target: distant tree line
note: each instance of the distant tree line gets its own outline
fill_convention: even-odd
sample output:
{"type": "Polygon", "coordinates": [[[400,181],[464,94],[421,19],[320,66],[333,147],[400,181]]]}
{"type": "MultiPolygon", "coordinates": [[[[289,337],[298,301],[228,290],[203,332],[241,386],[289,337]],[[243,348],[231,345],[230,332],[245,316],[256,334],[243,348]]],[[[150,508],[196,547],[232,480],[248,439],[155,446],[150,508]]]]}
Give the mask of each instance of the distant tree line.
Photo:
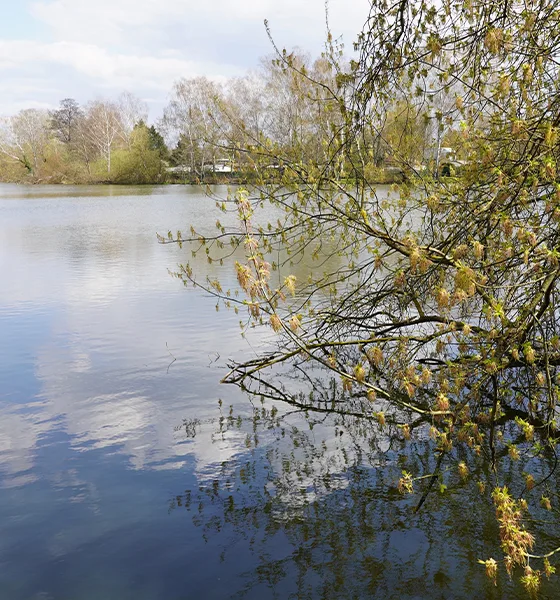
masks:
{"type": "Polygon", "coordinates": [[[289,164],[289,172],[296,176],[299,165],[315,165],[319,170],[334,169],[342,176],[355,177],[357,168],[371,182],[391,181],[397,173],[402,177],[418,169],[434,168],[442,147],[455,144],[459,126],[448,117],[455,106],[453,97],[435,86],[429,112],[413,99],[409,90],[396,90],[375,122],[349,143],[344,144],[344,150],[333,163],[328,141],[342,135],[349,110],[344,96],[350,97],[355,83],[350,75],[351,63],[345,60],[341,50],[331,41],[328,52],[315,60],[300,51],[284,52],[262,59],[259,71],[220,84],[203,77],[177,80],[159,125],[167,139],[174,140],[175,147],[171,154],[171,165],[182,165],[187,173],[202,178],[219,159],[229,158],[233,171],[260,181],[265,181],[278,174],[289,164]],[[278,164],[277,156],[283,156],[283,164],[278,164]],[[343,90],[336,95],[333,90],[343,90]]]}
{"type": "Polygon", "coordinates": [[[63,99],[56,110],[25,109],[13,116],[0,118],[0,181],[58,183],[162,183],[169,180],[189,182],[214,181],[227,177],[243,181],[261,181],[282,176],[285,168],[273,158],[281,155],[290,162],[292,173],[297,172],[297,165],[313,165],[337,169],[340,174],[355,172],[357,163],[367,180],[382,182],[433,162],[441,145],[453,141],[453,124],[446,121],[446,98],[441,95],[431,102],[438,109],[422,115],[409,96],[396,90],[381,118],[349,145],[333,164],[325,141],[342,134],[347,111],[343,98],[334,101],[331,91],[345,85],[350,92],[352,87],[341,51],[336,63],[325,55],[313,61],[307,54],[297,51],[263,59],[259,70],[221,83],[202,77],[178,79],[173,86],[168,103],[158,124],[147,125],[148,106],[132,94],[124,92],[116,100],[98,99],[81,106],[72,98],[63,99]]]}
{"type": "Polygon", "coordinates": [[[57,183],[87,183],[91,182],[144,183],[163,181],[168,151],[162,136],[155,127],[146,125],[147,106],[132,94],[124,93],[115,101],[95,100],[82,107],[73,99],[67,98],[61,101],[58,109],[51,111],[39,109],[24,109],[17,114],[0,120],[0,177],[3,181],[57,183]]]}

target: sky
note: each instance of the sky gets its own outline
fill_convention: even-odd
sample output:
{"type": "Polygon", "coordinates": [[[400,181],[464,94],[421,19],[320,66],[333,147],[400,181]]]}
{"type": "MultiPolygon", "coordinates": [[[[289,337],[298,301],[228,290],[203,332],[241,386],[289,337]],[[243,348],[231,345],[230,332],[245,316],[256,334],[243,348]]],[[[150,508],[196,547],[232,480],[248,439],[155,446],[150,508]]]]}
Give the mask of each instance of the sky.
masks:
{"type": "MultiPolygon", "coordinates": [[[[25,108],[55,108],[61,99],[71,97],[82,103],[97,98],[116,98],[123,90],[135,94],[148,104],[152,122],[159,117],[169,97],[173,82],[182,77],[206,76],[218,80],[243,74],[259,66],[259,58],[273,51],[262,21],[267,18],[275,43],[281,48],[299,47],[317,57],[322,51],[326,33],[324,0],[0,0],[0,115],[11,115],[25,108]]],[[[341,37],[349,51],[367,16],[369,0],[329,0],[329,24],[334,37],[341,37]]]]}

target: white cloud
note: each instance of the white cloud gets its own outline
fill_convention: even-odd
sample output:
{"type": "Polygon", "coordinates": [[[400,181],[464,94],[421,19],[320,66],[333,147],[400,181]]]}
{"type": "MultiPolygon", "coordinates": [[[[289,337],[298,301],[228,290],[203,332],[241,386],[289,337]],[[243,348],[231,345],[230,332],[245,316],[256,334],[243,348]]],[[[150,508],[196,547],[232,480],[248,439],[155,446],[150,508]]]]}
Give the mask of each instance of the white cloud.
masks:
{"type": "MultiPolygon", "coordinates": [[[[77,40],[116,45],[123,43],[141,43],[142,39],[136,39],[139,33],[148,34],[147,30],[158,30],[163,34],[172,25],[183,24],[187,30],[192,22],[203,24],[208,36],[208,42],[219,45],[220,40],[211,33],[227,29],[234,33],[250,25],[250,35],[264,35],[261,23],[267,18],[273,29],[289,29],[292,37],[301,45],[307,40],[315,41],[324,37],[324,0],[285,0],[281,3],[274,0],[238,0],[234,3],[229,0],[213,0],[207,3],[196,0],[96,0],[41,0],[32,5],[33,14],[47,24],[58,39],[77,40]]],[[[355,36],[366,16],[368,5],[367,0],[330,0],[329,7],[332,27],[335,33],[344,33],[355,36]]]]}
{"type": "Polygon", "coordinates": [[[163,103],[174,81],[181,77],[192,77],[204,74],[211,76],[219,72],[219,65],[198,63],[170,54],[162,56],[138,55],[112,52],[97,45],[77,42],[58,42],[15,41],[0,41],[0,72],[3,81],[0,85],[0,90],[6,90],[0,101],[0,114],[10,114],[22,108],[56,106],[61,98],[74,95],[82,102],[100,95],[115,96],[124,90],[132,91],[143,98],[159,104],[163,103]]]}
{"type": "MultiPolygon", "coordinates": [[[[281,2],[270,0],[209,0],[85,0],[38,0],[30,4],[29,13],[42,30],[40,39],[0,40],[0,78],[8,87],[0,99],[0,114],[27,106],[55,106],[61,98],[72,96],[82,102],[99,95],[115,96],[125,89],[152,101],[152,119],[159,115],[175,79],[203,75],[218,79],[240,74],[257,65],[260,57],[273,52],[262,22],[267,18],[275,41],[280,48],[297,46],[316,55],[322,50],[325,34],[324,0],[285,0],[281,2]]],[[[368,0],[330,0],[329,8],[332,33],[336,36],[342,34],[349,48],[367,15],[368,0]]]]}
{"type": "Polygon", "coordinates": [[[198,65],[190,61],[169,56],[165,57],[145,56],[117,53],[111,53],[107,50],[96,45],[76,42],[68,42],[42,43],[30,41],[0,41],[0,69],[14,69],[27,63],[69,66],[79,73],[97,81],[101,85],[105,87],[119,86],[123,88],[130,84],[140,84],[144,87],[158,87],[168,83],[180,76],[193,76],[201,74],[205,65],[198,65]]]}

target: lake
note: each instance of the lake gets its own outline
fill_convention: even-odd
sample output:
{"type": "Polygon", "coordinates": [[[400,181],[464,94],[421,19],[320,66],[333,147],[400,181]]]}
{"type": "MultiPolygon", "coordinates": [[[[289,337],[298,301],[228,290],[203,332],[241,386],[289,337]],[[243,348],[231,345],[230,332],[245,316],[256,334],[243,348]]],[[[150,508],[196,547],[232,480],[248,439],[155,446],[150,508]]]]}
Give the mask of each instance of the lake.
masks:
{"type": "MultiPolygon", "coordinates": [[[[185,287],[168,273],[190,259],[190,248],[157,244],[156,233],[196,228],[210,233],[220,213],[201,187],[189,186],[135,187],[1,186],[0,196],[0,597],[12,600],[119,600],[252,598],[377,598],[420,599],[523,598],[520,588],[503,577],[495,587],[487,580],[478,559],[499,555],[498,533],[492,510],[464,487],[431,496],[418,515],[412,512],[416,499],[399,495],[394,488],[402,468],[428,467],[433,458],[426,441],[408,450],[383,438],[376,427],[343,416],[303,414],[283,405],[251,399],[235,387],[220,385],[229,358],[254,354],[271,336],[256,331],[242,338],[237,314],[220,310],[201,291],[185,287]]],[[[203,255],[194,260],[197,269],[235,285],[235,273],[231,262],[209,264],[203,255]]],[[[544,586],[543,597],[557,598],[554,581],[544,586]]],[[[216,194],[226,194],[226,188],[212,188],[216,194]]]]}

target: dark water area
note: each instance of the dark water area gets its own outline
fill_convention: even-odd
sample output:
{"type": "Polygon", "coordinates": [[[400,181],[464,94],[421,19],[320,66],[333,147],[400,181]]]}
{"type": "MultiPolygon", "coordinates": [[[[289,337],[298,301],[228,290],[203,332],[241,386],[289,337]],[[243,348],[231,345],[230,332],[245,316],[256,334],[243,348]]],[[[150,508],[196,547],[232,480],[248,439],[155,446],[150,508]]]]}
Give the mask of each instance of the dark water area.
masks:
{"type": "MultiPolygon", "coordinates": [[[[190,186],[140,187],[3,186],[0,194],[0,600],[119,600],[252,598],[381,598],[418,599],[523,598],[523,591],[503,577],[496,587],[487,581],[478,559],[499,555],[499,541],[493,511],[466,487],[432,495],[418,515],[412,512],[416,499],[399,495],[395,488],[401,469],[426,470],[434,459],[422,441],[410,449],[385,439],[377,427],[341,416],[305,414],[279,404],[251,399],[236,388],[219,384],[229,358],[251,356],[270,339],[260,331],[241,338],[238,314],[216,310],[214,301],[198,290],[183,287],[168,271],[191,259],[198,270],[233,286],[236,276],[231,262],[208,264],[203,255],[192,260],[189,248],[157,244],[156,233],[195,228],[210,232],[220,214],[201,188],[190,186]]],[[[543,598],[560,598],[560,591],[553,580],[543,588],[543,598]]]]}

